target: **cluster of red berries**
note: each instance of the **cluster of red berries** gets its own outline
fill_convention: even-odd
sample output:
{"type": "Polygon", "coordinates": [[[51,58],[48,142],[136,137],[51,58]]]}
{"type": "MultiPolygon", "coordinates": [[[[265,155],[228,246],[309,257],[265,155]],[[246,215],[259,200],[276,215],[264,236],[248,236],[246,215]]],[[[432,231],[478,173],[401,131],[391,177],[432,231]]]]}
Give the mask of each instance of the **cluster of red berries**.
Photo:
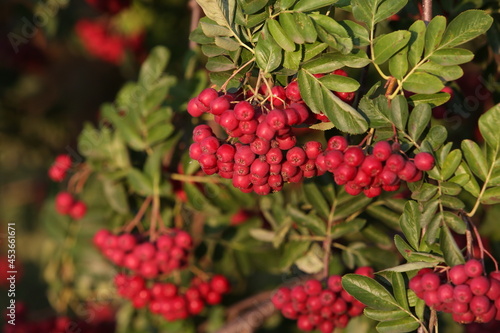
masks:
{"type": "Polygon", "coordinates": [[[75,30],[88,52],[94,56],[112,64],[119,64],[124,60],[126,50],[129,49],[136,53],[140,53],[142,46],[144,37],[142,32],[127,36],[122,35],[112,30],[108,23],[103,21],[93,21],[82,19],[77,22],[75,30]]]}
{"type": "Polygon", "coordinates": [[[87,206],[83,201],[77,200],[68,192],[61,192],[56,195],[55,201],[55,207],[57,212],[62,215],[68,215],[72,218],[76,220],[83,218],[85,215],[87,210],[87,206]]]}
{"type": "Polygon", "coordinates": [[[62,154],[57,156],[54,162],[50,168],[49,167],[48,174],[50,179],[56,182],[61,182],[65,179],[67,175],[67,171],[71,168],[72,162],[72,160],[70,156],[66,154],[62,154]]]}
{"type": "Polygon", "coordinates": [[[368,197],[374,197],[380,195],[383,191],[395,191],[399,189],[401,181],[416,182],[422,178],[422,171],[429,171],[434,165],[434,158],[430,153],[424,152],[417,153],[412,161],[399,154],[399,144],[382,141],[375,143],[371,152],[358,146],[348,146],[347,139],[341,136],[334,136],[328,140],[327,149],[316,157],[316,168],[322,172],[327,171],[333,173],[335,182],[339,185],[344,185],[346,192],[352,195],[357,195],[362,192],[368,197]]]}
{"type": "Polygon", "coordinates": [[[181,320],[201,313],[206,305],[214,305],[219,304],[222,300],[222,296],[230,291],[230,284],[226,277],[219,275],[215,275],[208,281],[203,281],[196,277],[192,280],[190,285],[186,290],[182,291],[174,284],[170,283],[155,283],[148,289],[146,282],[142,277],[136,276],[129,276],[122,274],[118,274],[115,278],[115,282],[118,292],[121,296],[130,300],[135,308],[142,308],[147,306],[152,313],[161,315],[168,321],[172,321],[181,320]]]}
{"type": "Polygon", "coordinates": [[[164,274],[168,274],[177,269],[185,267],[188,260],[188,256],[192,249],[193,243],[191,236],[186,232],[182,230],[172,230],[168,233],[160,235],[154,243],[148,239],[139,235],[124,233],[120,235],[116,235],[103,228],[94,235],[93,242],[108,259],[118,266],[124,267],[138,275],[148,279],[152,279],[164,274]]]}
{"type": "MultiPolygon", "coordinates": [[[[273,295],[272,300],[275,307],[280,310],[283,316],[289,319],[297,320],[297,326],[300,330],[309,331],[316,329],[324,333],[332,333],[336,327],[343,328],[347,326],[350,318],[362,315],[365,305],[354,298],[343,289],[341,282],[342,277],[339,275],[333,275],[328,278],[325,290],[320,281],[313,279],[307,281],[302,285],[297,285],[291,288],[286,287],[282,287],[273,295]]],[[[354,273],[374,278],[373,268],[365,266],[357,269],[354,273]]]]}
{"type": "MultiPolygon", "coordinates": [[[[302,101],[297,81],[293,81],[287,87],[275,86],[270,89],[270,94],[263,85],[259,91],[265,101],[254,105],[244,99],[253,96],[251,92],[236,94],[222,94],[211,88],[204,89],[197,97],[190,100],[187,107],[188,113],[194,117],[198,117],[205,113],[214,114],[214,119],[226,132],[230,139],[239,139],[237,143],[221,142],[208,125],[198,125],[193,132],[193,143],[190,147],[190,157],[199,162],[204,172],[209,175],[217,173],[223,178],[232,179],[233,185],[246,193],[253,192],[263,195],[282,190],[284,182],[299,183],[304,177],[309,178],[319,174],[314,161],[321,151],[321,143],[314,141],[307,142],[304,147],[296,146],[297,140],[292,130],[293,126],[313,123],[319,120],[329,121],[323,114],[313,114],[302,101]]],[[[341,98],[350,101],[352,96],[339,93],[341,98]]],[[[344,71],[338,70],[333,74],[348,76],[344,71]]]]}
{"type": "Polygon", "coordinates": [[[129,7],[131,2],[131,0],[86,0],[87,3],[92,6],[102,11],[113,15],[116,14],[124,9],[129,7]]]}
{"type": "Polygon", "coordinates": [[[409,285],[410,289],[414,291],[418,297],[424,300],[426,305],[436,310],[452,314],[454,320],[459,323],[468,324],[473,322],[482,323],[486,323],[495,320],[500,320],[500,271],[492,272],[487,277],[484,273],[482,263],[475,259],[471,259],[464,264],[455,266],[446,273],[439,274],[429,269],[422,269],[410,280],[409,285]]]}

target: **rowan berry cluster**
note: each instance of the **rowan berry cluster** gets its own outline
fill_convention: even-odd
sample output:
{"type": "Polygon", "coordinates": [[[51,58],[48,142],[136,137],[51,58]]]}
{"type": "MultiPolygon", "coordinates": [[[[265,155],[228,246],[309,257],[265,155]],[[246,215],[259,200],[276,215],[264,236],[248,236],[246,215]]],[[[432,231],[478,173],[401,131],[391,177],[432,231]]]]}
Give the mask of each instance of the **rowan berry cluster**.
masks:
{"type": "Polygon", "coordinates": [[[56,182],[61,182],[65,179],[67,175],[67,171],[71,168],[72,162],[72,160],[70,156],[66,154],[62,154],[57,156],[54,162],[50,168],[49,167],[48,174],[50,179],[56,182]]]}
{"type": "MultiPolygon", "coordinates": [[[[333,275],[327,278],[326,288],[324,288],[321,282],[315,279],[311,279],[307,281],[302,285],[297,285],[291,288],[286,287],[282,287],[272,296],[272,302],[276,308],[280,310],[283,316],[289,319],[297,320],[297,326],[300,330],[309,331],[316,329],[324,333],[332,333],[336,327],[343,328],[347,326],[350,318],[362,315],[365,305],[354,298],[343,289],[341,282],[342,277],[339,275],[333,275]]],[[[373,278],[373,268],[365,266],[357,269],[355,273],[373,278]]]]}
{"type": "MultiPolygon", "coordinates": [[[[216,137],[208,125],[198,125],[193,132],[193,143],[190,147],[190,157],[199,162],[204,172],[209,175],[217,173],[223,178],[232,179],[233,185],[245,192],[253,192],[263,195],[282,190],[284,182],[294,183],[319,174],[314,161],[321,151],[321,143],[314,141],[307,142],[303,147],[297,146],[297,139],[292,130],[294,126],[316,122],[320,120],[328,120],[323,114],[316,115],[303,103],[297,81],[293,81],[287,87],[273,86],[268,94],[265,87],[259,91],[266,101],[253,104],[244,99],[253,93],[241,94],[220,94],[215,89],[207,88],[188,102],[187,110],[194,118],[206,113],[214,114],[214,119],[226,132],[230,139],[225,143],[216,137]],[[229,142],[236,139],[236,143],[229,142]]],[[[341,98],[352,100],[351,95],[341,95],[341,98]]]]}
{"type": "Polygon", "coordinates": [[[424,300],[426,305],[436,310],[451,313],[455,321],[464,324],[468,324],[473,322],[480,323],[486,323],[495,320],[500,320],[500,271],[492,272],[487,276],[483,270],[481,262],[475,259],[471,259],[465,263],[452,267],[447,274],[434,272],[430,269],[422,269],[410,280],[409,285],[410,289],[414,291],[418,297],[424,300]]]}
{"type": "Polygon", "coordinates": [[[229,292],[230,288],[229,282],[223,275],[214,275],[209,281],[204,281],[196,277],[192,279],[190,286],[182,292],[175,284],[169,283],[162,283],[156,282],[149,288],[143,278],[136,275],[128,276],[124,274],[118,274],[115,278],[115,282],[118,292],[121,296],[130,300],[135,308],[142,308],[147,306],[151,312],[162,316],[168,321],[174,321],[184,319],[201,313],[206,305],[215,305],[220,303],[223,295],[229,292]]]}
{"type": "Polygon", "coordinates": [[[193,244],[191,236],[186,232],[182,230],[173,230],[169,233],[160,235],[155,242],[152,242],[142,236],[129,233],[124,233],[117,236],[104,228],[94,235],[93,242],[106,257],[118,266],[129,269],[132,273],[147,279],[152,279],[164,274],[168,274],[175,270],[186,266],[193,244]]]}
{"type": "Polygon", "coordinates": [[[375,143],[371,152],[358,146],[348,146],[347,138],[340,136],[333,136],[328,141],[326,150],[316,157],[316,167],[320,172],[328,171],[333,174],[335,182],[339,185],[344,185],[346,192],[352,195],[357,195],[362,192],[368,197],[374,197],[380,195],[383,191],[395,191],[399,189],[401,181],[414,182],[422,179],[422,171],[430,170],[434,165],[434,158],[431,154],[424,152],[417,153],[412,161],[399,154],[399,147],[397,143],[392,145],[387,141],[380,141],[375,143]]]}
{"type": "Polygon", "coordinates": [[[76,220],[83,218],[85,215],[87,210],[87,206],[83,201],[77,200],[69,193],[64,191],[58,193],[55,199],[55,207],[57,212],[62,215],[68,215],[72,218],[76,220]]]}

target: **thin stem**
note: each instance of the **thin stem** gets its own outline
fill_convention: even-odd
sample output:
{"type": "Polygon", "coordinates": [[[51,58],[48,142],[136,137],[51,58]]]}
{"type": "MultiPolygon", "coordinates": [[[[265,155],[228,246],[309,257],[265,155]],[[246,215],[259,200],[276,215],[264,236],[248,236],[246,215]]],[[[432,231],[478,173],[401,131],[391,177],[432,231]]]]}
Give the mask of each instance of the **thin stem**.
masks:
{"type": "Polygon", "coordinates": [[[323,278],[326,278],[329,274],[329,262],[331,251],[331,242],[332,244],[331,229],[334,221],[334,217],[337,201],[338,200],[334,200],[332,204],[328,218],[326,238],[323,242],[324,255],[323,260],[324,269],[323,272],[323,278]]]}
{"type": "Polygon", "coordinates": [[[483,196],[485,191],[486,191],[488,183],[491,177],[492,173],[494,169],[494,163],[492,163],[489,170],[488,174],[485,180],[480,193],[476,200],[475,204],[471,212],[466,214],[468,215],[466,216],[472,217],[476,212],[480,205],[482,196],[483,196]]]}
{"type": "Polygon", "coordinates": [[[224,83],[221,87],[221,90],[225,91],[227,86],[232,79],[247,66],[253,62],[255,61],[255,57],[254,57],[248,61],[232,73],[232,74],[224,83]]]}
{"type": "Polygon", "coordinates": [[[186,182],[210,183],[220,183],[220,179],[218,178],[214,178],[202,176],[196,176],[180,174],[179,174],[174,173],[170,175],[170,178],[176,180],[186,182]]]}
{"type": "Polygon", "coordinates": [[[134,219],[129,222],[125,227],[125,232],[130,233],[140,222],[150,204],[152,200],[152,196],[148,196],[144,201],[134,219]]]}
{"type": "Polygon", "coordinates": [[[157,236],[157,228],[158,218],[160,207],[160,199],[158,195],[155,195],[153,199],[153,205],[151,217],[150,231],[150,235],[149,236],[151,241],[155,241],[157,236]]]}
{"type": "Polygon", "coordinates": [[[191,266],[189,266],[189,270],[194,274],[197,276],[203,278],[201,279],[207,281],[210,277],[208,274],[199,268],[193,265],[191,266]]]}

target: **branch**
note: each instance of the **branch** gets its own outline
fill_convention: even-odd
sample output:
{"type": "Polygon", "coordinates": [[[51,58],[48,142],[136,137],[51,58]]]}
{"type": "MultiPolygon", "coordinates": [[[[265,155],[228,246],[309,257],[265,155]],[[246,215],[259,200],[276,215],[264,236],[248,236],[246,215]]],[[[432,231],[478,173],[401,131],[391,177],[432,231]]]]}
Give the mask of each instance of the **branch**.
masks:
{"type": "Polygon", "coordinates": [[[432,19],[432,0],[423,0],[423,20],[427,25],[432,19]]]}

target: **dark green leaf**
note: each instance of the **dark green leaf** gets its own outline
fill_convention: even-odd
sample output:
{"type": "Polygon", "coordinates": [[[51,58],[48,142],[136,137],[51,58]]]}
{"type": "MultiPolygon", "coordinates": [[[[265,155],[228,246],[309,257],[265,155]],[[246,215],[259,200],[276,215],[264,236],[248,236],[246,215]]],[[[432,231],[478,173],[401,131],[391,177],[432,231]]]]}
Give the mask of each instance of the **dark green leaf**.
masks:
{"type": "Polygon", "coordinates": [[[401,81],[406,74],[408,70],[408,47],[405,47],[402,49],[391,58],[389,60],[389,70],[392,76],[401,81]]]}
{"type": "Polygon", "coordinates": [[[441,105],[445,103],[450,99],[450,95],[448,93],[442,92],[438,92],[440,93],[432,94],[415,94],[409,97],[410,101],[409,100],[410,105],[417,106],[421,104],[427,103],[433,108],[437,106],[441,105]]]}
{"type": "Polygon", "coordinates": [[[427,26],[425,37],[425,52],[424,54],[426,57],[432,54],[436,50],[440,43],[444,32],[446,28],[446,19],[444,16],[438,15],[431,20],[427,26]]]}
{"type": "Polygon", "coordinates": [[[399,129],[404,131],[406,124],[408,120],[408,105],[405,97],[401,95],[397,95],[392,101],[391,106],[391,111],[390,115],[392,123],[399,129]]]}
{"type": "Polygon", "coordinates": [[[305,215],[302,211],[291,206],[288,206],[287,212],[293,221],[311,230],[314,234],[322,236],[326,234],[326,226],[324,221],[314,214],[305,215]]]}
{"type": "Polygon", "coordinates": [[[378,219],[389,227],[396,230],[400,229],[399,223],[399,219],[400,215],[388,209],[383,206],[374,204],[367,207],[366,212],[371,216],[378,219]]]}
{"type": "Polygon", "coordinates": [[[437,76],[445,81],[453,81],[463,76],[463,69],[459,66],[443,66],[434,62],[429,61],[418,67],[417,72],[425,72],[437,76]]]}
{"type": "Polygon", "coordinates": [[[488,171],[488,165],[485,157],[482,151],[478,145],[474,141],[470,140],[463,140],[461,146],[465,158],[472,172],[478,176],[481,180],[485,181],[487,177],[488,171]]]}
{"type": "Polygon", "coordinates": [[[349,20],[345,20],[343,21],[339,21],[339,25],[340,24],[345,28],[348,33],[350,38],[352,39],[353,45],[358,46],[365,46],[370,44],[369,40],[369,36],[368,32],[365,27],[353,21],[349,20]]]}
{"type": "Polygon", "coordinates": [[[304,36],[302,34],[297,25],[293,15],[290,13],[281,13],[279,16],[279,21],[281,26],[287,35],[294,43],[299,44],[304,44],[305,42],[304,36]]]}
{"type": "Polygon", "coordinates": [[[463,175],[467,176],[467,181],[463,186],[464,189],[473,195],[473,196],[478,197],[480,193],[480,189],[478,184],[468,165],[464,162],[463,161],[457,169],[456,174],[459,175],[463,175]]]}
{"type": "Polygon", "coordinates": [[[202,8],[206,16],[217,23],[219,25],[223,27],[232,28],[234,23],[236,4],[236,0],[195,0],[202,8]]]}
{"type": "Polygon", "coordinates": [[[318,186],[314,181],[305,181],[303,185],[303,189],[306,201],[312,206],[319,215],[325,219],[328,219],[330,214],[330,206],[318,186]]]}
{"type": "MultiPolygon", "coordinates": [[[[267,0],[242,0],[240,2],[243,12],[248,15],[254,14],[266,6],[269,1],[267,0]]],[[[283,8],[285,9],[289,8],[287,7],[288,8],[283,8]]],[[[283,0],[282,3],[284,2],[283,0]]]]}
{"type": "Polygon", "coordinates": [[[441,65],[446,66],[458,65],[469,62],[474,58],[474,54],[470,51],[466,49],[456,48],[445,48],[436,51],[431,55],[429,59],[434,62],[441,65]]]}
{"type": "Polygon", "coordinates": [[[447,137],[447,131],[445,127],[440,125],[432,126],[424,140],[431,145],[432,149],[435,150],[439,148],[445,141],[447,137]]]}
{"type": "Polygon", "coordinates": [[[213,44],[207,44],[201,46],[201,50],[204,55],[210,58],[210,57],[214,57],[225,54],[226,52],[226,50],[220,47],[213,44]]]}
{"type": "Polygon", "coordinates": [[[280,8],[283,10],[285,10],[294,5],[297,0],[281,0],[280,3],[280,8]]]}
{"type": "Polygon", "coordinates": [[[409,310],[408,300],[407,297],[405,281],[403,276],[401,273],[393,271],[392,276],[392,283],[394,296],[399,305],[401,305],[404,309],[409,310]]]}
{"type": "Polygon", "coordinates": [[[442,193],[445,194],[449,195],[456,196],[461,193],[462,188],[460,185],[454,182],[452,182],[453,177],[450,181],[446,182],[443,182],[440,184],[442,193]]]}
{"type": "Polygon", "coordinates": [[[137,193],[143,196],[152,195],[154,192],[152,180],[143,173],[137,169],[133,168],[129,172],[127,176],[128,181],[132,190],[137,193]]]}
{"type": "Polygon", "coordinates": [[[130,210],[124,185],[123,183],[106,180],[103,183],[103,187],[105,196],[110,206],[117,212],[121,214],[127,214],[130,210]]]}
{"type": "Polygon", "coordinates": [[[481,203],[487,205],[496,204],[500,203],[500,187],[492,187],[494,188],[490,188],[485,191],[481,198],[481,203]]]}
{"type": "Polygon", "coordinates": [[[143,86],[148,87],[154,83],[160,77],[168,62],[170,57],[170,53],[168,49],[162,46],[157,46],[151,50],[148,57],[144,62],[141,67],[138,80],[138,83],[143,86]]]}
{"type": "MultiPolygon", "coordinates": [[[[435,266],[435,263],[423,262],[411,262],[413,263],[408,263],[386,269],[382,271],[399,272],[407,272],[417,270],[419,270],[423,268],[431,267],[435,266]]],[[[394,318],[389,318],[392,319],[396,319],[394,318]]]]}
{"type": "Polygon", "coordinates": [[[310,246],[311,242],[303,241],[290,241],[285,243],[283,253],[280,260],[280,269],[287,269],[299,258],[304,255],[310,246]]]}
{"type": "Polygon", "coordinates": [[[373,279],[368,277],[356,274],[345,274],[342,279],[342,284],[344,288],[348,293],[367,306],[377,310],[397,310],[400,308],[392,295],[379,283],[373,279]]]}
{"type": "Polygon", "coordinates": [[[365,225],[366,221],[365,219],[364,219],[357,218],[351,221],[343,221],[339,223],[333,225],[331,229],[331,238],[333,239],[337,239],[342,237],[347,234],[356,233],[360,231],[365,225]]]}
{"type": "Polygon", "coordinates": [[[414,141],[418,141],[421,135],[429,123],[432,113],[430,106],[427,104],[419,104],[414,108],[409,117],[408,130],[409,135],[414,141]]]}
{"type": "Polygon", "coordinates": [[[303,13],[297,12],[298,13],[293,13],[294,17],[295,20],[298,28],[307,43],[312,43],[316,41],[318,34],[317,36],[317,31],[311,18],[307,15],[303,13]]]}
{"type": "Polygon", "coordinates": [[[494,19],[484,11],[480,10],[469,10],[461,13],[450,22],[442,38],[440,48],[449,47],[453,47],[464,43],[486,32],[490,27],[494,19]]]}
{"type": "Polygon", "coordinates": [[[323,269],[323,264],[322,257],[313,251],[315,244],[304,256],[297,259],[295,263],[300,270],[304,272],[309,274],[313,274],[317,273],[323,269]]]}
{"type": "Polygon", "coordinates": [[[408,59],[409,67],[412,68],[416,66],[416,65],[421,59],[423,53],[425,42],[426,24],[421,20],[417,20],[410,26],[409,30],[411,34],[410,40],[408,44],[409,49],[408,54],[408,59]]]}
{"type": "Polygon", "coordinates": [[[381,64],[385,62],[404,47],[407,45],[412,34],[408,31],[398,30],[385,35],[379,38],[375,41],[374,50],[374,62],[377,64],[381,64]]]}
{"type": "Polygon", "coordinates": [[[295,43],[290,39],[289,38],[277,20],[272,19],[268,19],[266,22],[270,33],[273,38],[278,45],[283,49],[290,52],[294,51],[296,47],[295,43]]]}
{"type": "Polygon", "coordinates": [[[411,200],[406,203],[404,211],[399,220],[401,227],[406,238],[410,244],[415,248],[419,248],[420,230],[420,221],[421,215],[420,211],[416,202],[411,200]]]}
{"type": "Polygon", "coordinates": [[[407,4],[408,0],[384,0],[386,1],[381,1],[381,2],[377,9],[375,14],[374,19],[375,22],[379,22],[397,13],[398,12],[407,4]]]}
{"type": "Polygon", "coordinates": [[[328,48],[328,44],[320,42],[315,42],[313,43],[304,45],[304,61],[307,61],[315,57],[326,49],[328,48]]]}
{"type": "Polygon", "coordinates": [[[313,74],[326,73],[332,72],[337,69],[341,68],[344,66],[343,62],[339,58],[339,54],[325,54],[304,64],[302,68],[313,74]]]}
{"type": "Polygon", "coordinates": [[[409,91],[417,93],[430,94],[436,93],[443,89],[444,85],[441,80],[437,77],[433,75],[427,73],[419,72],[414,72],[406,78],[403,83],[403,88],[409,91]]]}
{"type": "Polygon", "coordinates": [[[396,319],[388,321],[380,322],[376,327],[377,331],[381,333],[398,333],[411,332],[416,330],[421,324],[413,318],[408,315],[406,318],[396,319]]]}
{"type": "Polygon", "coordinates": [[[364,315],[369,318],[378,321],[387,321],[401,318],[405,318],[409,315],[406,311],[400,310],[393,310],[389,311],[381,310],[377,310],[370,308],[365,308],[364,311],[364,315]]]}
{"type": "Polygon", "coordinates": [[[263,29],[259,35],[259,39],[255,48],[255,54],[257,65],[266,73],[270,73],[279,66],[282,60],[282,52],[280,47],[274,40],[269,33],[268,29],[263,29]]]}
{"type": "MultiPolygon", "coordinates": [[[[449,211],[445,211],[442,213],[444,221],[449,228],[450,228],[457,233],[462,234],[464,234],[467,228],[467,227],[464,221],[459,217],[453,213],[449,211]]],[[[442,201],[442,196],[441,199],[442,201]]]]}
{"type": "Polygon", "coordinates": [[[435,185],[428,183],[424,183],[420,189],[412,193],[412,199],[414,199],[420,201],[427,201],[431,199],[437,192],[439,188],[435,185]]]}
{"type": "Polygon", "coordinates": [[[451,267],[457,265],[465,263],[465,260],[460,250],[455,241],[451,232],[447,226],[442,226],[440,236],[440,247],[443,253],[446,264],[451,267]]]}
{"type": "Polygon", "coordinates": [[[482,115],[479,119],[479,129],[486,143],[493,153],[494,159],[492,160],[496,160],[499,154],[500,150],[500,134],[496,126],[500,123],[500,104],[498,104],[492,108],[482,115]]]}
{"type": "Polygon", "coordinates": [[[212,72],[220,72],[229,70],[234,69],[236,68],[235,64],[228,58],[224,56],[218,56],[210,58],[209,58],[206,64],[207,71],[208,70],[212,72]]]}
{"type": "Polygon", "coordinates": [[[373,199],[365,197],[351,197],[349,201],[344,204],[338,204],[335,211],[334,218],[335,221],[343,219],[360,210],[366,207],[373,199]]]}
{"type": "Polygon", "coordinates": [[[447,180],[453,175],[460,164],[462,159],[462,154],[460,150],[456,149],[452,151],[452,152],[448,154],[441,167],[441,174],[442,180],[447,180]]]}
{"type": "Polygon", "coordinates": [[[366,0],[352,0],[351,2],[352,8],[352,12],[356,20],[363,22],[367,25],[370,30],[374,27],[377,8],[381,1],[379,0],[374,1],[366,0]]]}
{"type": "Polygon", "coordinates": [[[358,111],[348,104],[342,101],[323,85],[319,80],[309,73],[303,70],[301,70],[298,77],[301,96],[314,113],[318,113],[323,112],[337,128],[344,132],[355,134],[365,132],[368,127],[366,120],[363,117],[358,111]]]}
{"type": "Polygon", "coordinates": [[[396,247],[402,256],[408,261],[411,255],[415,250],[399,235],[395,235],[394,238],[394,242],[396,247]]]}
{"type": "Polygon", "coordinates": [[[333,91],[342,92],[352,92],[357,90],[360,86],[359,82],[352,78],[334,74],[330,74],[324,76],[320,78],[320,82],[325,85],[325,87],[333,91]]]}
{"type": "Polygon", "coordinates": [[[300,62],[303,54],[302,47],[298,47],[297,51],[291,52],[285,51],[284,55],[283,66],[284,67],[291,70],[296,71],[298,70],[300,66],[300,62]]]}
{"type": "Polygon", "coordinates": [[[200,23],[197,28],[190,33],[189,39],[194,42],[198,44],[207,44],[214,43],[214,39],[215,38],[206,36],[202,29],[201,25],[201,21],[200,19],[200,23]]]}
{"type": "Polygon", "coordinates": [[[295,4],[294,8],[293,6],[294,11],[303,12],[307,12],[322,8],[331,5],[336,2],[338,1],[336,0],[300,0],[295,4]]]}
{"type": "Polygon", "coordinates": [[[237,41],[232,38],[228,37],[215,37],[215,44],[219,47],[224,49],[225,50],[230,51],[234,51],[238,50],[241,46],[240,45],[237,41]]]}
{"type": "Polygon", "coordinates": [[[191,183],[185,182],[183,185],[189,202],[193,208],[206,214],[211,214],[215,215],[219,212],[218,208],[213,206],[204,194],[199,190],[197,186],[191,183]]]}
{"type": "Polygon", "coordinates": [[[368,240],[376,244],[382,248],[388,248],[392,247],[393,241],[389,231],[382,225],[380,225],[371,223],[366,226],[361,230],[361,234],[368,240]]]}
{"type": "Polygon", "coordinates": [[[433,200],[426,203],[423,210],[421,215],[420,216],[420,221],[419,221],[421,228],[426,228],[429,223],[436,214],[436,211],[438,207],[439,201],[437,200],[433,200]]]}

